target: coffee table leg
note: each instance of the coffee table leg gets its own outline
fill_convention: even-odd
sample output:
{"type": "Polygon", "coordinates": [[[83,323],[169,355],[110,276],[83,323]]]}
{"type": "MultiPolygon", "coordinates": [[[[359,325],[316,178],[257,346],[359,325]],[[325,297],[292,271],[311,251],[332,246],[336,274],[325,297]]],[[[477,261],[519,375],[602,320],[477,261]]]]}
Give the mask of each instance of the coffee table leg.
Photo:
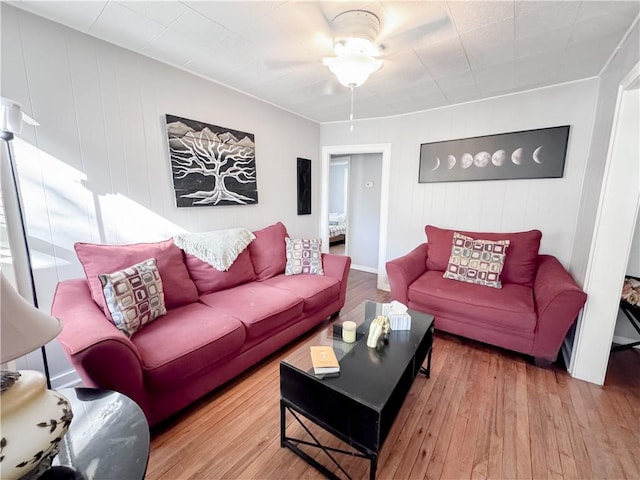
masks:
{"type": "Polygon", "coordinates": [[[425,378],[430,378],[431,362],[432,353],[432,349],[429,349],[429,351],[427,355],[427,367],[420,367],[420,368],[419,372],[425,375],[427,377],[425,378]]]}
{"type": "Polygon", "coordinates": [[[285,448],[285,444],[284,440],[285,438],[286,422],[286,414],[284,402],[280,399],[280,422],[281,444],[281,448],[285,448]]]}
{"type": "Polygon", "coordinates": [[[377,455],[374,454],[371,458],[370,471],[370,480],[375,480],[376,473],[377,467],[377,455]]]}

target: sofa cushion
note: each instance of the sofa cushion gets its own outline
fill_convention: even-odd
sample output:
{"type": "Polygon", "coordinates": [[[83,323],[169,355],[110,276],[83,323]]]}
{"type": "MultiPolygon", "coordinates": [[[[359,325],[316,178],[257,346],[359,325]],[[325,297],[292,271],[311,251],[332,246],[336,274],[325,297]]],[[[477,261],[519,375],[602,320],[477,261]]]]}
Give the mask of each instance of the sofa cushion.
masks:
{"type": "Polygon", "coordinates": [[[97,275],[113,273],[150,258],[155,258],[158,270],[163,283],[164,297],[167,310],[198,301],[198,291],[190,277],[183,260],[183,252],[170,239],[162,242],[121,245],[103,245],[77,242],[74,246],[78,257],[84,269],[93,300],[102,308],[106,315],[109,315],[105,302],[101,283],[97,275]]]}
{"type": "Polygon", "coordinates": [[[253,231],[256,237],[249,245],[249,250],[257,280],[264,280],[284,272],[286,263],[285,240],[288,236],[285,226],[280,222],[258,231],[253,231]]]}
{"type": "Polygon", "coordinates": [[[201,296],[200,300],[207,305],[226,312],[240,320],[244,325],[247,331],[247,339],[251,340],[262,336],[267,333],[275,333],[299,318],[303,310],[303,299],[287,291],[257,282],[250,282],[230,289],[201,296]]]}
{"type": "Polygon", "coordinates": [[[190,276],[194,282],[200,294],[210,293],[230,288],[240,284],[255,280],[255,276],[249,250],[245,248],[236,259],[227,271],[219,271],[209,264],[190,254],[185,254],[185,262],[190,276]]]}
{"type": "Polygon", "coordinates": [[[302,298],[304,302],[303,309],[304,312],[312,312],[324,307],[328,304],[339,300],[340,292],[340,282],[337,278],[321,275],[301,275],[289,276],[280,274],[265,281],[263,283],[289,292],[302,298]]]}
{"type": "Polygon", "coordinates": [[[100,274],[99,278],[103,289],[105,301],[112,321],[126,336],[130,337],[144,326],[159,317],[166,314],[162,282],[157,268],[155,259],[149,259],[120,271],[109,274],[100,274]]]}
{"type": "Polygon", "coordinates": [[[494,288],[501,288],[501,273],[503,269],[505,258],[509,244],[509,240],[492,241],[486,240],[476,240],[470,237],[454,232],[451,253],[447,267],[443,277],[454,280],[477,284],[494,288]]]}
{"type": "MultiPolygon", "coordinates": [[[[460,234],[481,240],[509,240],[510,242],[502,274],[502,283],[512,283],[532,287],[534,282],[537,265],[538,252],[542,234],[538,229],[524,232],[506,233],[469,232],[460,230],[455,230],[460,234]]],[[[454,230],[442,229],[428,224],[425,228],[429,249],[426,265],[429,270],[437,270],[442,272],[446,270],[451,251],[454,230]]]]}
{"type": "Polygon", "coordinates": [[[321,249],[321,239],[292,239],[287,237],[285,240],[286,244],[286,258],[285,275],[309,274],[316,275],[324,275],[322,266],[321,249]]]}
{"type": "Polygon", "coordinates": [[[479,285],[465,283],[443,278],[441,271],[430,270],[426,272],[410,285],[408,293],[409,303],[413,308],[431,313],[436,316],[436,329],[438,314],[444,314],[449,317],[468,318],[470,322],[481,322],[488,325],[499,326],[514,331],[531,332],[535,330],[537,319],[532,288],[516,284],[504,284],[502,289],[485,288],[479,285]]]}
{"type": "Polygon", "coordinates": [[[218,362],[241,348],[245,341],[245,329],[239,320],[226,312],[197,302],[168,311],[167,315],[148,325],[133,336],[131,340],[138,350],[142,359],[145,373],[145,381],[151,389],[158,390],[180,387],[187,377],[218,362]]]}

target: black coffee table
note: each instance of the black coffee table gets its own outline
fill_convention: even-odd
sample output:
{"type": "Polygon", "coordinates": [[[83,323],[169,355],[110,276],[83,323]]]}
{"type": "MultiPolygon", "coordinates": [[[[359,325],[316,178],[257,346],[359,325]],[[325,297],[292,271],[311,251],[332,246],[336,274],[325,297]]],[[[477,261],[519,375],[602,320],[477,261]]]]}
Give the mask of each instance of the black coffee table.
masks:
{"type": "Polygon", "coordinates": [[[334,473],[303,450],[301,446],[322,450],[334,465],[349,479],[348,474],[336,459],[335,453],[362,457],[370,460],[370,478],[375,479],[378,455],[417,373],[422,373],[429,377],[433,336],[433,316],[410,310],[412,319],[410,331],[392,331],[387,345],[372,349],[366,346],[366,336],[371,320],[381,313],[381,304],[367,301],[363,306],[341,317],[337,325],[349,319],[358,323],[358,341],[352,345],[342,342],[339,330],[330,325],[301,345],[280,363],[281,411],[281,446],[290,449],[329,478],[339,478],[334,473]],[[332,378],[319,379],[313,373],[309,349],[310,345],[332,345],[338,357],[340,365],[340,376],[332,378]],[[355,449],[351,451],[322,445],[304,423],[299,414],[337,437],[355,449]],[[314,441],[289,437],[286,433],[286,421],[288,411],[314,441]],[[421,367],[427,358],[427,368],[421,367]]]}

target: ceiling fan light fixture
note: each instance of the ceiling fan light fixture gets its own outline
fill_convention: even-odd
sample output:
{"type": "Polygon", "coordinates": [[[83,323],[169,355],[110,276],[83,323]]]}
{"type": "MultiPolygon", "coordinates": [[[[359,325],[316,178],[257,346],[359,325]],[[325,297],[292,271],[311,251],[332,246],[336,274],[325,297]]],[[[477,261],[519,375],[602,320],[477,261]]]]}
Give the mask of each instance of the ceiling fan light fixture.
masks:
{"type": "Polygon", "coordinates": [[[332,59],[328,66],[331,72],[335,74],[339,82],[346,87],[357,87],[365,83],[371,74],[381,68],[383,62],[368,55],[361,53],[352,53],[339,56],[332,59]]]}
{"type": "Polygon", "coordinates": [[[359,53],[376,58],[380,53],[378,47],[373,42],[366,38],[358,37],[352,37],[338,41],[334,45],[334,51],[337,56],[340,56],[355,53],[359,53]]]}

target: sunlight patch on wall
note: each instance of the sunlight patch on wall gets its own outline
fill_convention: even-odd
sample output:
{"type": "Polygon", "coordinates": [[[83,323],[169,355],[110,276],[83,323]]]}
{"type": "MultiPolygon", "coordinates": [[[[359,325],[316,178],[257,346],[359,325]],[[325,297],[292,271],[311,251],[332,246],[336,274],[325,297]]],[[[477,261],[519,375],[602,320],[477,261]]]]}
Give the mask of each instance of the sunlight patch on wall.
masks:
{"type": "Polygon", "coordinates": [[[94,182],[84,173],[21,139],[15,138],[14,149],[20,182],[34,270],[42,273],[49,269],[57,269],[59,279],[77,276],[82,272],[73,247],[76,242],[117,244],[164,240],[185,230],[122,194],[97,190],[96,184],[105,182],[94,182]],[[67,265],[71,268],[68,274],[61,272],[67,265]]]}

